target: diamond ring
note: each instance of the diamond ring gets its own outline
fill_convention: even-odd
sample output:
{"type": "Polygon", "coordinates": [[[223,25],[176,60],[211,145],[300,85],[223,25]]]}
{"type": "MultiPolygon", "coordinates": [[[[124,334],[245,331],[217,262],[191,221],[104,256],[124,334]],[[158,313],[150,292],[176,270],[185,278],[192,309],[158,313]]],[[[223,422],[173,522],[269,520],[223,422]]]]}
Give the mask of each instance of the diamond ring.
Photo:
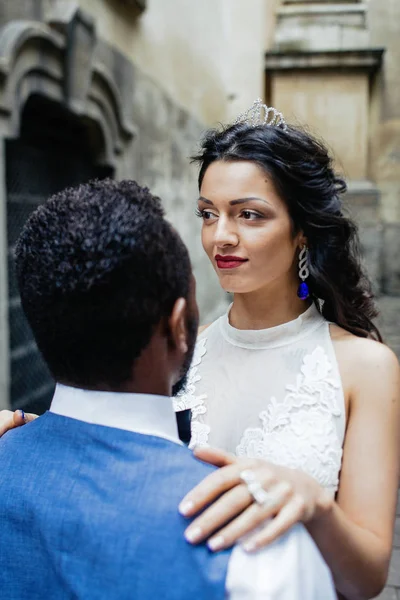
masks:
{"type": "Polygon", "coordinates": [[[274,506],[277,502],[277,500],[273,494],[263,489],[262,485],[257,479],[253,471],[248,469],[241,472],[239,477],[247,487],[249,493],[257,504],[265,508],[274,506]]]}

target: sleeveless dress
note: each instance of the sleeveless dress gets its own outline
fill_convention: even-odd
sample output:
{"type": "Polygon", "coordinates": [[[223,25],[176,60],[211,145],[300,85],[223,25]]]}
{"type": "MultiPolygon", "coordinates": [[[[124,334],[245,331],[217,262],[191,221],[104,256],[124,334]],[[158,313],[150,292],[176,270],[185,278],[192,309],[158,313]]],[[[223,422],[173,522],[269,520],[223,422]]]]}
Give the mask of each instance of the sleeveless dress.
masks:
{"type": "Polygon", "coordinates": [[[263,330],[237,330],[229,324],[229,310],[199,335],[185,391],[175,398],[176,411],[188,409],[192,411],[191,446],[210,446],[222,449],[242,457],[262,458],[276,464],[302,470],[312,476],[333,495],[337,492],[345,431],[345,412],[344,395],[328,323],[314,304],[296,319],[282,325],[263,330]]]}

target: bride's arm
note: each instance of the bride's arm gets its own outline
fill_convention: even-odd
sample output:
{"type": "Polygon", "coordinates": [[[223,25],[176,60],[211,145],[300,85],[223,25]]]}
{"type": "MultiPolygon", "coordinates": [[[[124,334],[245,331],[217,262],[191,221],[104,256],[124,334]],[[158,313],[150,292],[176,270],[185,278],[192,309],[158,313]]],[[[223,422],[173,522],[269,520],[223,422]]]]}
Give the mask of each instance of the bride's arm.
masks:
{"type": "Polygon", "coordinates": [[[336,502],[327,502],[321,487],[310,477],[304,473],[249,459],[235,459],[211,450],[198,452],[198,456],[223,468],[209,476],[184,499],[185,514],[189,516],[197,513],[213,502],[188,528],[189,533],[196,533],[195,543],[211,537],[208,543],[218,540],[218,549],[231,545],[248,532],[262,525],[262,529],[245,541],[256,549],[269,543],[298,521],[304,521],[333,574],[337,590],[350,600],[361,600],[375,597],[385,584],[390,560],[397,494],[400,457],[400,372],[397,359],[387,347],[369,340],[360,340],[351,346],[353,355],[349,362],[353,386],[338,497],[336,502]],[[280,498],[277,510],[267,510],[249,502],[249,494],[239,478],[243,469],[251,469],[268,490],[279,490],[280,498]],[[265,525],[265,518],[277,515],[265,525]],[[285,492],[282,486],[285,482],[289,487],[285,492]]]}
{"type": "Polygon", "coordinates": [[[385,346],[362,340],[364,344],[358,344],[363,354],[352,361],[354,387],[352,391],[350,409],[337,502],[329,513],[309,523],[307,527],[331,569],[338,589],[348,598],[369,598],[379,593],[386,581],[391,552],[394,520],[396,510],[400,455],[400,383],[398,361],[385,346]]]}

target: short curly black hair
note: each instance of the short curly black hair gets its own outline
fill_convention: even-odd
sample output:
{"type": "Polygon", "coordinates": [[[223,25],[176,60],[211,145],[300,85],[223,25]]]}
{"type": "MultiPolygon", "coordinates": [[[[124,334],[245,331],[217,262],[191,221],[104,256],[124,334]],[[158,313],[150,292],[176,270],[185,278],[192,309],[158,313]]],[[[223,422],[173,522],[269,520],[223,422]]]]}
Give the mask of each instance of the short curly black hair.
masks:
{"type": "Polygon", "coordinates": [[[30,216],[19,238],[16,248],[16,268],[22,305],[34,334],[38,347],[56,380],[82,387],[90,387],[99,385],[120,386],[131,376],[134,363],[149,342],[156,325],[169,316],[178,297],[188,298],[191,275],[191,267],[188,252],[180,237],[165,219],[160,200],[135,182],[106,179],[67,189],[53,196],[30,216]]]}

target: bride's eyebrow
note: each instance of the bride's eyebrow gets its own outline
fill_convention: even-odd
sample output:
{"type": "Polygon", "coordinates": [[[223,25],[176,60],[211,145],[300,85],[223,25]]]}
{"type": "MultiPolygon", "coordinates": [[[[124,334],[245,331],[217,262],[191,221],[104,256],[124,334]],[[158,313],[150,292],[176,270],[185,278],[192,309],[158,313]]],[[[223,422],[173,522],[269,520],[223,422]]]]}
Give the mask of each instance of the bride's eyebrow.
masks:
{"type": "MultiPolygon", "coordinates": [[[[268,205],[269,203],[264,199],[257,197],[248,197],[246,198],[241,198],[230,201],[229,204],[232,206],[245,203],[252,201],[259,201],[264,203],[268,205]]],[[[212,201],[202,196],[200,196],[198,200],[210,205],[213,205],[212,201]]]]}
{"type": "Polygon", "coordinates": [[[244,198],[241,198],[230,201],[229,204],[233,206],[239,204],[243,204],[252,201],[259,201],[267,204],[269,203],[265,200],[261,198],[257,197],[248,197],[244,198]]]}

